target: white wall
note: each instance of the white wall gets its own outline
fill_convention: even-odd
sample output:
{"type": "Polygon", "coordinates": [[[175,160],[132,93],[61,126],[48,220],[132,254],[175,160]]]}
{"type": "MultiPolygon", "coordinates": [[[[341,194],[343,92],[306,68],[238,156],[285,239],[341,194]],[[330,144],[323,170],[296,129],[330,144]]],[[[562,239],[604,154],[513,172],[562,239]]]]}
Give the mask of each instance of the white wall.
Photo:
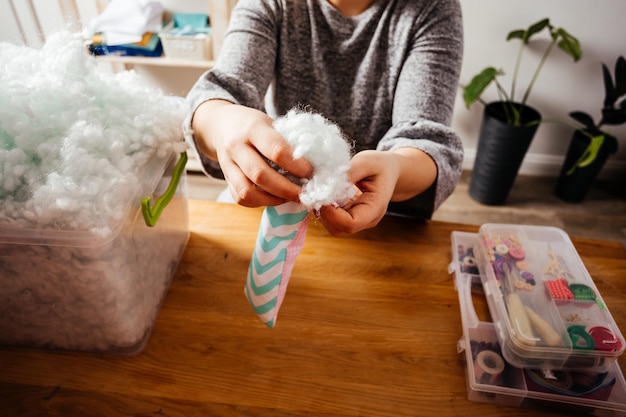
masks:
{"type": "MultiPolygon", "coordinates": [[[[461,83],[468,83],[474,75],[489,66],[503,69],[507,75],[502,82],[508,89],[520,41],[514,40],[507,42],[506,37],[511,30],[525,28],[547,16],[556,27],[562,27],[579,39],[583,54],[582,59],[576,63],[559,50],[554,50],[545,65],[531,93],[529,103],[540,110],[544,118],[566,118],[569,112],[579,110],[587,112],[598,120],[604,97],[601,63],[606,63],[613,73],[615,59],[620,55],[626,56],[626,26],[623,19],[626,14],[626,2],[622,0],[527,0],[521,2],[494,0],[460,0],[463,8],[464,18],[465,48],[461,79],[461,83]]],[[[540,126],[522,166],[521,173],[557,175],[573,129],[558,124],[545,123],[540,126]]],[[[465,167],[472,168],[483,106],[477,103],[468,110],[463,103],[460,90],[457,100],[453,126],[462,137],[466,150],[465,167]]],[[[603,172],[604,177],[626,177],[626,125],[616,127],[606,126],[620,141],[619,153],[610,159],[603,172]]],[[[526,87],[543,49],[526,51],[517,86],[526,87]]],[[[486,101],[497,99],[496,91],[490,88],[485,96],[486,101]]],[[[523,90],[516,97],[521,98],[523,90]]]]}
{"type": "MultiPolygon", "coordinates": [[[[463,8],[465,36],[465,50],[461,81],[465,83],[486,66],[496,66],[511,74],[519,43],[515,41],[507,42],[506,37],[511,30],[525,27],[548,16],[554,25],[565,28],[580,40],[583,52],[583,58],[576,64],[559,50],[554,50],[538,79],[528,103],[541,111],[545,118],[559,117],[565,119],[570,111],[583,110],[598,118],[604,94],[600,65],[604,61],[612,70],[616,57],[626,54],[626,26],[623,21],[626,11],[626,0],[532,0],[518,1],[486,0],[460,0],[463,8]]],[[[45,18],[38,20],[44,35],[64,26],[59,5],[73,2],[79,7],[81,24],[86,24],[96,12],[95,3],[105,4],[107,0],[0,0],[0,39],[38,46],[38,32],[32,28],[36,22],[30,10],[29,3],[44,11],[45,18]],[[16,13],[25,23],[18,25],[14,19],[16,13]]],[[[556,175],[562,162],[572,129],[558,124],[544,123],[540,127],[521,168],[523,174],[556,175]]],[[[459,90],[453,125],[462,138],[466,152],[464,167],[472,168],[483,107],[479,103],[466,110],[459,90]]],[[[184,95],[203,70],[195,69],[147,67],[135,68],[170,94],[184,95]]],[[[621,141],[619,153],[610,159],[601,176],[626,178],[626,125],[608,129],[621,141]]],[[[161,0],[167,9],[184,12],[208,12],[208,0],[161,0]]],[[[542,51],[528,50],[524,58],[524,65],[517,84],[525,87],[542,51]]],[[[496,99],[495,90],[490,89],[485,96],[486,101],[496,99]]],[[[502,79],[505,85],[510,85],[509,77],[502,79]]]]}

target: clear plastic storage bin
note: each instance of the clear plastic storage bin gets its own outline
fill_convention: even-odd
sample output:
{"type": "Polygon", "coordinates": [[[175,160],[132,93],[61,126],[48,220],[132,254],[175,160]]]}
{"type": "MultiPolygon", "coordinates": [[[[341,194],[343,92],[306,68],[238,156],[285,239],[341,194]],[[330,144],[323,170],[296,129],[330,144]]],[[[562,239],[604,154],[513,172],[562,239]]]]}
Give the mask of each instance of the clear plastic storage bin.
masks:
{"type": "Polygon", "coordinates": [[[476,247],[476,261],[481,274],[484,289],[503,354],[509,363],[522,368],[606,370],[623,353],[625,346],[624,339],[594,283],[567,234],[560,229],[554,227],[495,224],[484,224],[479,231],[480,238],[476,247]]]}
{"type": "Polygon", "coordinates": [[[109,225],[114,232],[106,238],[96,236],[89,231],[24,229],[9,225],[0,225],[0,344],[4,345],[126,354],[137,354],[144,348],[189,237],[186,177],[179,158],[173,154],[166,158],[157,158],[145,168],[146,178],[142,194],[128,204],[118,223],[109,225]],[[149,227],[142,214],[142,199],[150,205],[153,201],[145,199],[161,195],[169,197],[165,200],[159,198],[153,210],[163,210],[154,227],[149,227]]]}
{"type": "Polygon", "coordinates": [[[524,368],[513,365],[506,359],[498,333],[498,323],[478,320],[472,297],[486,295],[481,291],[477,291],[473,274],[464,272],[456,255],[459,245],[466,247],[479,245],[480,239],[478,234],[459,232],[452,232],[452,248],[453,258],[449,272],[454,272],[455,282],[459,298],[463,330],[463,335],[458,344],[458,349],[463,355],[465,365],[468,400],[513,407],[548,408],[564,412],[602,416],[626,416],[626,382],[617,361],[608,361],[602,370],[555,370],[524,368]]]}

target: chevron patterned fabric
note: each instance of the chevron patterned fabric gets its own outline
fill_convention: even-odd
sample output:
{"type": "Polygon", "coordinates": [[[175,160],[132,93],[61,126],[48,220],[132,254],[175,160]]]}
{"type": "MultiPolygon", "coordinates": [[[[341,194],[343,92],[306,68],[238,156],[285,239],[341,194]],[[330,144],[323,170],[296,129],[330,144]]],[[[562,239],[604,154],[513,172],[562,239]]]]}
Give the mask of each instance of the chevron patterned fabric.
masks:
{"type": "Polygon", "coordinates": [[[308,211],[302,204],[290,202],[274,207],[266,207],[263,213],[255,247],[248,271],[247,280],[244,292],[254,311],[265,324],[270,328],[274,327],[279,309],[282,303],[295,261],[304,243],[309,216],[308,211]]]}
{"type": "Polygon", "coordinates": [[[295,261],[304,243],[310,212],[318,210],[325,205],[334,204],[343,206],[354,198],[358,190],[349,180],[348,175],[350,164],[350,147],[338,126],[318,114],[292,109],[285,115],[274,121],[273,125],[277,132],[281,134],[293,148],[293,158],[305,157],[315,170],[312,178],[302,180],[302,188],[299,198],[300,203],[290,202],[274,207],[267,207],[263,213],[255,247],[249,267],[245,289],[245,294],[255,312],[268,327],[274,327],[277,315],[283,300],[295,261]]]}

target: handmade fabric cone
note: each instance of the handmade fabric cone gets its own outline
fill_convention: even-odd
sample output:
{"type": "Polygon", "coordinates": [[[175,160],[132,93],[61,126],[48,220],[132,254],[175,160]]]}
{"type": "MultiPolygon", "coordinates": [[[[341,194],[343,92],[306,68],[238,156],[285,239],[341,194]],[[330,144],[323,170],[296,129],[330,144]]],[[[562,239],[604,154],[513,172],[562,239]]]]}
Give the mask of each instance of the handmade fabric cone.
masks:
{"type": "Polygon", "coordinates": [[[249,267],[245,293],[254,311],[265,324],[271,328],[275,325],[277,314],[283,300],[295,261],[303,245],[309,218],[309,212],[302,204],[290,202],[278,206],[265,208],[263,213],[255,247],[249,267]]]}
{"type": "Polygon", "coordinates": [[[331,204],[343,207],[354,198],[359,190],[349,180],[347,175],[350,162],[350,147],[338,127],[320,115],[293,110],[274,122],[274,127],[288,142],[293,148],[293,158],[305,157],[314,168],[313,178],[301,180],[302,190],[299,196],[300,203],[290,202],[274,207],[268,207],[264,210],[254,252],[250,264],[245,289],[245,293],[254,311],[267,326],[271,328],[275,325],[277,314],[283,300],[295,261],[304,243],[310,212],[318,210],[323,206],[331,204]]]}

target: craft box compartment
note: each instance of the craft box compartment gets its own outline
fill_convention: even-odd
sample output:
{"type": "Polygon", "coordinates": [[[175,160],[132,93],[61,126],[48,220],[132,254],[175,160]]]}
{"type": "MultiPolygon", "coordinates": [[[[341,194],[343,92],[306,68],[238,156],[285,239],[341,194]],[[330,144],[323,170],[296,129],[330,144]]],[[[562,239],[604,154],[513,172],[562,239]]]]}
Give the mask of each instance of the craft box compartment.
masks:
{"type": "Polygon", "coordinates": [[[476,233],[460,232],[456,231],[454,235],[452,252],[453,254],[453,265],[459,274],[461,273],[469,275],[473,292],[482,292],[482,282],[476,259],[476,255],[475,253],[478,239],[476,233]]]}
{"type": "MultiPolygon", "coordinates": [[[[550,409],[560,412],[601,416],[626,416],[626,382],[617,361],[612,361],[601,371],[542,370],[516,367],[505,360],[497,334],[497,324],[479,320],[472,298],[486,296],[475,284],[472,274],[462,272],[457,257],[453,257],[449,272],[454,272],[454,279],[459,299],[463,330],[463,335],[458,344],[458,350],[464,357],[468,400],[505,406],[550,409]]],[[[479,235],[461,232],[452,232],[452,247],[454,255],[459,245],[466,247],[478,245],[479,235]]]]}
{"type": "Polygon", "coordinates": [[[186,174],[181,175],[173,196],[154,227],[148,227],[142,215],[141,200],[147,197],[156,198],[167,189],[177,166],[178,155],[171,154],[166,158],[156,158],[146,165],[143,189],[134,201],[129,201],[117,224],[111,224],[112,233],[107,237],[99,237],[88,231],[14,228],[4,224],[0,224],[0,345],[137,355],[144,348],[189,237],[186,174]]]}
{"type": "MultiPolygon", "coordinates": [[[[167,58],[198,61],[213,60],[211,31],[209,27],[194,27],[194,34],[180,34],[180,25],[176,14],[173,19],[165,25],[159,35],[163,46],[164,54],[167,58]]],[[[203,15],[205,23],[207,15],[203,15]]]]}
{"type": "Polygon", "coordinates": [[[563,230],[553,227],[494,224],[484,224],[479,231],[479,238],[475,247],[476,261],[502,352],[508,362],[522,368],[606,371],[623,352],[626,344],[621,333],[570,239],[563,230]]]}

